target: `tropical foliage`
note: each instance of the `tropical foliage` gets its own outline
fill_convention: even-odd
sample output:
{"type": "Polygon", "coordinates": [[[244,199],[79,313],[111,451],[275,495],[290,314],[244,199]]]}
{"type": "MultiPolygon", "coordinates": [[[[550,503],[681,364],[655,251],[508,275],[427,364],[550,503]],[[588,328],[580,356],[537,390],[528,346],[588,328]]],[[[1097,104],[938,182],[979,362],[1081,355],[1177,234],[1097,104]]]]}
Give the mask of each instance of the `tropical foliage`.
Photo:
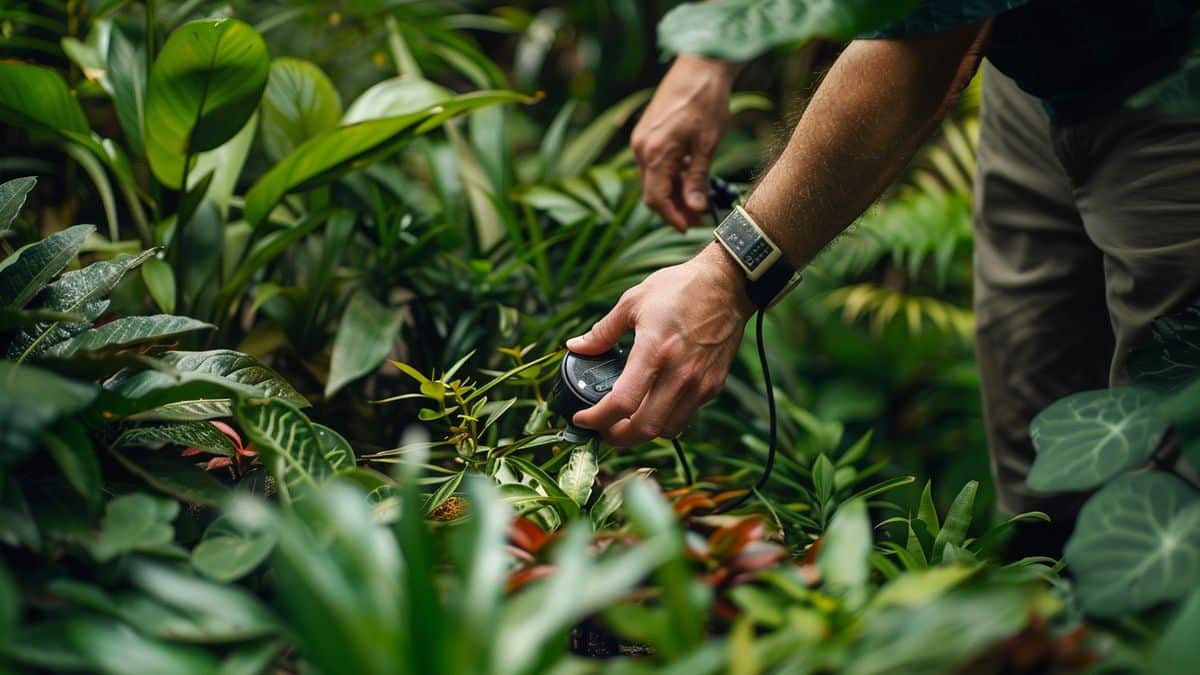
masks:
{"type": "Polygon", "coordinates": [[[752,490],[767,455],[767,404],[756,354],[747,340],[724,394],[690,426],[682,441],[695,483],[666,440],[625,451],[565,439],[547,404],[564,342],[649,271],[688,258],[710,235],[672,233],[642,204],[636,168],[623,140],[657,76],[655,25],[663,48],[748,56],[772,50],[764,70],[792,73],[784,85],[733,97],[734,126],[715,163],[722,174],[748,180],[780,116],[769,101],[795,99],[825,62],[815,38],[846,39],[906,14],[913,3],[740,2],[676,3],[293,2],[18,2],[0,11],[0,383],[0,671],[128,673],[928,673],[1186,672],[1195,668],[1200,545],[1195,481],[1200,308],[1156,323],[1153,343],[1133,358],[1134,386],[1066,398],[1035,421],[1035,489],[1094,490],[1064,560],[1009,557],[1005,543],[1015,524],[1041,513],[1000,520],[992,513],[971,349],[969,210],[978,100],[973,88],[899,184],[815,263],[803,288],[771,312],[765,331],[778,391],[780,452],[770,482],[752,490]]]}

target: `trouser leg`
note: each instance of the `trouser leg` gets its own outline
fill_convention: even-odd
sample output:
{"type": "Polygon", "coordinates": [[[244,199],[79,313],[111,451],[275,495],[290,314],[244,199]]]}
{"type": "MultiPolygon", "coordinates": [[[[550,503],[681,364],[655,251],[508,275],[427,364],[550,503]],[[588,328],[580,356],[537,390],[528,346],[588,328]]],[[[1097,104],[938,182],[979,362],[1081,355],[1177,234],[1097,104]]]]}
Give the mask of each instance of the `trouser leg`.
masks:
{"type": "Polygon", "coordinates": [[[1048,512],[1055,524],[1024,531],[1021,553],[1053,554],[1065,539],[1081,501],[1080,495],[1046,495],[1033,492],[1024,483],[1035,453],[1029,435],[1029,423],[1042,409],[1067,394],[1105,386],[1113,349],[1113,337],[1105,304],[1104,255],[1090,242],[1075,202],[1071,183],[1054,150],[1052,125],[1039,100],[1021,91],[1011,80],[986,63],[975,201],[975,305],[978,355],[986,426],[1000,510],[1011,514],[1035,510],[1048,512]]]}
{"type": "Polygon", "coordinates": [[[1106,283],[1106,302],[1117,344],[1109,375],[1113,385],[1128,382],[1125,366],[1129,352],[1147,335],[1154,319],[1181,309],[1200,295],[1200,119],[1172,117],[1145,111],[1123,110],[1061,132],[1059,147],[1075,186],[1075,197],[1089,238],[1102,253],[1106,283]]]}

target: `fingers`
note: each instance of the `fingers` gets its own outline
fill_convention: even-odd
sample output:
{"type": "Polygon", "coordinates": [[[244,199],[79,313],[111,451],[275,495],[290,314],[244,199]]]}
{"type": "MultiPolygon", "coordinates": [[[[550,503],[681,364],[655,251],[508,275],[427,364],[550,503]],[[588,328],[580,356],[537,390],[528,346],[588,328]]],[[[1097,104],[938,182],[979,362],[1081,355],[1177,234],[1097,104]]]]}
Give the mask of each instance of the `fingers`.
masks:
{"type": "Polygon", "coordinates": [[[602,354],[615,346],[622,336],[634,328],[634,321],[631,309],[632,304],[627,295],[623,295],[621,299],[613,309],[601,319],[585,334],[568,340],[566,344],[568,349],[579,354],[590,355],[602,354]]]}
{"type": "Polygon", "coordinates": [[[667,157],[643,166],[643,186],[645,203],[671,225],[681,232],[686,230],[690,223],[692,216],[679,200],[678,175],[679,160],[673,157],[667,157]]]}
{"type": "Polygon", "coordinates": [[[696,410],[696,402],[685,380],[681,378],[675,378],[669,381],[659,381],[648,393],[634,414],[629,419],[611,427],[604,440],[617,447],[628,447],[660,437],[671,437],[679,433],[667,428],[673,417],[682,416],[685,423],[696,410]]]}
{"type": "Polygon", "coordinates": [[[655,349],[644,343],[639,345],[636,337],[629,359],[621,375],[617,380],[612,389],[598,404],[586,410],[576,413],[572,419],[573,423],[581,427],[598,430],[605,430],[630,417],[637,411],[657,378],[659,366],[651,356],[655,349]]]}
{"type": "Polygon", "coordinates": [[[711,152],[700,150],[690,156],[690,162],[682,178],[683,199],[687,207],[694,215],[698,216],[706,211],[708,206],[708,200],[707,195],[711,162],[711,152]]]}

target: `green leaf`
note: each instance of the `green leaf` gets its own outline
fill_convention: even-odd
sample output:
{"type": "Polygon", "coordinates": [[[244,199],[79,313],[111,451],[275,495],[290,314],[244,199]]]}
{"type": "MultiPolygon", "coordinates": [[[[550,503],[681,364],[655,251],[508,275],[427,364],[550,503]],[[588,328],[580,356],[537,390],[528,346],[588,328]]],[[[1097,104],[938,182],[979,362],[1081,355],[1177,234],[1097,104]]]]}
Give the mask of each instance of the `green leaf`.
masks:
{"type": "Polygon", "coordinates": [[[37,183],[36,177],[24,177],[7,181],[0,185],[0,236],[6,234],[22,209],[28,194],[37,183]]]}
{"type": "Polygon", "coordinates": [[[0,271],[0,303],[15,308],[21,308],[40,291],[75,258],[87,237],[96,230],[91,225],[78,225],[53,234],[38,242],[21,249],[5,260],[0,271]]]}
{"type": "Polygon", "coordinates": [[[397,77],[382,81],[370,87],[351,104],[341,121],[342,126],[350,125],[365,121],[418,113],[453,97],[454,93],[444,87],[423,78],[397,77]]]}
{"type": "Polygon", "coordinates": [[[192,21],[174,31],[163,46],[152,68],[146,94],[146,155],[156,178],[167,187],[179,190],[188,171],[187,165],[197,153],[216,148],[234,136],[246,123],[257,108],[267,82],[269,66],[267,48],[260,35],[249,25],[234,19],[192,21]]]}
{"type": "Polygon", "coordinates": [[[218,583],[156,563],[138,562],[131,571],[131,577],[135,585],[148,593],[157,600],[175,608],[194,618],[198,624],[214,626],[224,633],[226,640],[245,640],[262,638],[276,633],[278,629],[276,618],[249,592],[237,586],[218,583]]]}
{"type": "Polygon", "coordinates": [[[359,289],[351,298],[340,323],[333,346],[329,377],[325,390],[326,397],[330,397],[348,383],[374,370],[385,360],[393,348],[403,325],[403,314],[400,310],[381,305],[367,289],[359,289]]]}
{"type": "Polygon", "coordinates": [[[557,159],[557,163],[552,174],[560,178],[571,178],[579,175],[596,161],[608,146],[612,139],[638,110],[651,98],[652,90],[643,90],[628,96],[599,115],[582,131],[564,147],[557,159]]]}
{"type": "Polygon", "coordinates": [[[931,490],[931,481],[927,481],[921,495],[918,510],[918,519],[924,522],[926,527],[926,531],[932,536],[937,536],[941,528],[936,507],[933,501],[931,490]]]}
{"type": "Polygon", "coordinates": [[[1151,675],[1172,675],[1189,672],[1195,669],[1200,662],[1200,641],[1196,640],[1200,632],[1200,591],[1193,590],[1188,596],[1153,650],[1148,671],[1151,675]]]}
{"type": "Polygon", "coordinates": [[[8,356],[22,360],[40,355],[53,346],[82,332],[108,308],[108,296],[130,270],[136,267],[153,254],[153,249],[135,257],[119,256],[110,261],[99,261],[81,269],[67,272],[38,295],[36,301],[40,308],[72,314],[83,314],[85,322],[69,323],[58,321],[42,323],[23,329],[9,346],[8,356]]]}
{"type": "Polygon", "coordinates": [[[1084,490],[1096,487],[1125,470],[1145,462],[1153,453],[1166,430],[1166,424],[1155,411],[1160,397],[1152,391],[1135,388],[1118,388],[1078,393],[1059,400],[1036,417],[1030,425],[1031,435],[1038,453],[1026,481],[1032,489],[1045,492],[1084,490]]]}
{"type": "Polygon", "coordinates": [[[834,2],[815,0],[721,0],[717,2],[683,4],[667,13],[658,26],[659,47],[675,53],[693,53],[733,61],[748,61],[774,47],[821,37],[846,42],[864,32],[879,28],[908,14],[919,4],[919,0],[893,0],[885,3],[874,0],[841,0],[834,2]]]}
{"type": "Polygon", "coordinates": [[[106,384],[106,393],[121,399],[105,402],[110,412],[119,417],[138,414],[140,419],[194,421],[231,416],[231,393],[275,397],[303,407],[309,403],[279,374],[252,357],[232,350],[213,350],[201,352],[172,351],[161,354],[158,359],[170,372],[148,370],[130,374],[119,375],[106,384]]]}
{"type": "Polygon", "coordinates": [[[1170,391],[1177,391],[1200,376],[1200,305],[1192,305],[1181,312],[1155,320],[1151,326],[1151,338],[1146,345],[1130,354],[1128,367],[1130,375],[1137,384],[1170,391]]]}
{"type": "Polygon", "coordinates": [[[581,507],[586,504],[591,494],[599,468],[595,454],[590,447],[584,446],[573,450],[568,462],[559,473],[558,483],[566,495],[581,507]]]}
{"type": "Polygon", "coordinates": [[[43,439],[47,450],[70,484],[85,500],[91,507],[99,507],[102,483],[100,468],[90,439],[83,425],[75,421],[68,421],[45,433],[43,439]]]}
{"type": "Polygon", "coordinates": [[[354,469],[357,462],[353,448],[345,438],[331,428],[318,424],[314,424],[321,450],[323,456],[335,472],[354,469]]]}
{"type": "Polygon", "coordinates": [[[969,481],[963,487],[952,503],[945,520],[935,536],[931,558],[932,562],[936,563],[942,559],[946,545],[961,546],[964,540],[973,517],[975,498],[980,484],[976,481],[969,481]]]}
{"type": "Polygon", "coordinates": [[[257,568],[267,557],[276,544],[273,530],[267,529],[252,532],[238,526],[233,518],[220,517],[208,527],[199,543],[192,552],[191,563],[194,568],[211,579],[227,583],[237,580],[257,568]]]}
{"type": "Polygon", "coordinates": [[[98,351],[115,347],[122,347],[178,335],[183,333],[207,329],[215,329],[214,325],[187,317],[160,314],[151,316],[124,317],[81,333],[68,341],[58,344],[46,351],[46,355],[61,358],[69,357],[81,351],[98,351]]]}
{"type": "Polygon", "coordinates": [[[153,257],[146,260],[140,271],[143,280],[151,297],[162,311],[169,314],[174,311],[176,300],[176,281],[173,269],[167,262],[157,257],[153,257]]]}
{"type": "Polygon", "coordinates": [[[812,476],[818,501],[823,507],[833,495],[835,487],[835,466],[823,452],[814,462],[812,469],[812,476]]]}
{"type": "Polygon", "coordinates": [[[1193,117],[1200,114],[1200,98],[1196,93],[1200,85],[1200,23],[1193,19],[1190,30],[1190,35],[1187,54],[1181,63],[1165,77],[1158,79],[1129,98],[1128,104],[1135,108],[1150,108],[1169,115],[1184,117],[1193,117]]]}
{"type": "Polygon", "coordinates": [[[481,91],[455,97],[423,112],[362,122],[324,132],[308,140],[259,179],[246,195],[244,217],[252,226],[263,222],[281,198],[289,193],[309,189],[332,181],[348,171],[358,168],[397,149],[406,142],[454,117],[488,106],[516,102],[526,102],[531,100],[514,92],[498,91],[481,91]]]}
{"type": "Polygon", "coordinates": [[[300,59],[281,57],[273,60],[270,65],[269,77],[262,103],[261,125],[265,151],[273,161],[281,160],[314,135],[337,127],[342,113],[341,99],[336,89],[325,73],[313,63],[300,59]]]}
{"type": "Polygon", "coordinates": [[[1188,593],[1200,583],[1200,494],[1179,478],[1163,473],[1145,472],[1121,475],[1104,487],[1084,505],[1074,532],[1066,547],[1064,559],[1075,576],[1082,608],[1087,612],[1101,616],[1117,616],[1141,610],[1188,593]]]}
{"type": "Polygon", "coordinates": [[[102,562],[132,551],[153,551],[172,542],[174,535],[172,523],[179,511],[179,503],[173,500],[154,497],[140,493],[119,496],[108,503],[100,536],[92,548],[93,557],[102,562]]]}
{"type": "Polygon", "coordinates": [[[252,399],[238,404],[234,410],[242,430],[259,451],[267,465],[272,468],[283,492],[295,501],[306,490],[314,488],[321,482],[334,474],[333,468],[326,459],[315,426],[297,407],[280,399],[258,400],[252,399]]]}
{"type": "Polygon", "coordinates": [[[872,546],[871,526],[866,506],[862,500],[854,500],[840,506],[824,536],[817,564],[828,587],[847,594],[847,601],[853,605],[861,602],[870,571],[869,557],[872,546]]]}
{"type": "Polygon", "coordinates": [[[44,131],[72,140],[90,140],[91,131],[82,109],[63,79],[56,71],[50,68],[11,61],[0,61],[0,120],[19,127],[44,131]]]}
{"type": "Polygon", "coordinates": [[[147,72],[145,47],[141,43],[135,46],[115,24],[110,32],[106,58],[106,76],[111,84],[113,102],[118,118],[132,154],[140,156],[144,154],[145,105],[146,79],[147,72]]]}
{"type": "Polygon", "coordinates": [[[66,379],[39,368],[0,361],[0,464],[6,464],[23,456],[32,449],[41,433],[61,418],[82,411],[96,399],[97,389],[90,384],[66,379]]]}
{"type": "Polygon", "coordinates": [[[186,503],[202,506],[216,505],[229,496],[229,489],[191,460],[183,457],[149,451],[111,450],[112,455],[131,473],[145,481],[147,485],[161,492],[172,496],[186,503]]]}
{"type": "Polygon", "coordinates": [[[138,427],[124,431],[113,446],[118,447],[133,445],[158,449],[166,445],[175,445],[187,448],[196,448],[209,453],[233,456],[236,450],[233,441],[209,421],[138,427]]]}
{"type": "Polygon", "coordinates": [[[100,620],[89,618],[78,618],[70,621],[66,627],[70,640],[89,661],[89,669],[109,675],[124,675],[128,673],[154,673],[158,675],[216,675],[217,665],[214,658],[200,648],[181,645],[171,645],[147,638],[125,624],[110,620],[100,620]]]}

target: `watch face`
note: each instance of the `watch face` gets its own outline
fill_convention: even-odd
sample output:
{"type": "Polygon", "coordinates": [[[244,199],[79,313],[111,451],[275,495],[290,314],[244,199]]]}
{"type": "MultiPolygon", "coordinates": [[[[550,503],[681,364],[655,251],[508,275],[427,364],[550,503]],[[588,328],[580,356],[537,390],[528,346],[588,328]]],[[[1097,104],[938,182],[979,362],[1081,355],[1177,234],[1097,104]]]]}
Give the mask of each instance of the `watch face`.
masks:
{"type": "Polygon", "coordinates": [[[738,211],[734,211],[719,227],[717,233],[734,255],[750,270],[754,270],[765,261],[774,250],[770,242],[763,237],[738,211]]]}

